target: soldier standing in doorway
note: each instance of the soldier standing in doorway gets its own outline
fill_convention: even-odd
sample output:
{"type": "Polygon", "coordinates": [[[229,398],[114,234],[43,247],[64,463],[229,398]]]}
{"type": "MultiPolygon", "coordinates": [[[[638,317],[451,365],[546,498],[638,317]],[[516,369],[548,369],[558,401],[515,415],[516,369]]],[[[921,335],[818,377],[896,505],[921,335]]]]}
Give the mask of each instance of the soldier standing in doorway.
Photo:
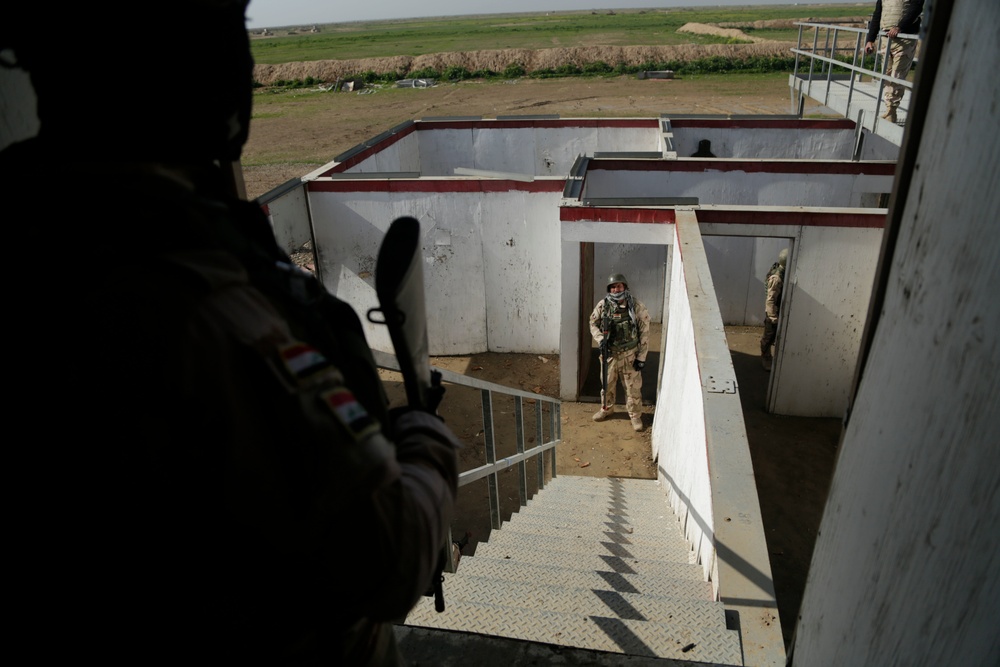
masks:
{"type": "Polygon", "coordinates": [[[778,259],[771,267],[766,278],[766,289],[764,331],[760,341],[761,359],[763,369],[770,372],[773,358],[771,348],[775,342],[777,330],[779,311],[782,297],[784,274],[787,260],[788,250],[783,248],[779,254],[778,259]]]}
{"type": "Polygon", "coordinates": [[[647,356],[650,318],[648,310],[642,302],[632,296],[628,289],[628,283],[624,275],[615,273],[610,276],[607,283],[608,295],[596,305],[589,319],[591,333],[601,350],[602,374],[602,406],[593,417],[593,421],[605,421],[614,411],[617,381],[620,376],[627,395],[626,408],[635,431],[643,431],[642,415],[641,374],[647,356]]]}

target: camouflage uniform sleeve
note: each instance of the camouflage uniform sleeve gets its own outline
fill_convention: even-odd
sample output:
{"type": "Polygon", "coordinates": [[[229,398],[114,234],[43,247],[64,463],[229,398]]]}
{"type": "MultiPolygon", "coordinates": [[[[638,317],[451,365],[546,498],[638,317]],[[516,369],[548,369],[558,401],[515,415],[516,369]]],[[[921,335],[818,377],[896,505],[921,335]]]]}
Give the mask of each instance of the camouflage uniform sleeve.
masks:
{"type": "Polygon", "coordinates": [[[639,341],[636,353],[636,358],[640,361],[645,362],[648,353],[649,345],[650,315],[648,310],[642,302],[636,299],[635,306],[639,341]]]}
{"type": "Polygon", "coordinates": [[[440,419],[425,413],[405,413],[393,425],[375,422],[344,382],[342,374],[316,349],[292,336],[288,325],[268,300],[251,286],[238,281],[214,290],[191,325],[201,338],[191,347],[204,353],[191,367],[198,376],[186,385],[197,387],[198,399],[223,415],[229,473],[225,499],[234,518],[266,542],[302,555],[303,562],[316,563],[315,582],[317,594],[330,595],[330,605],[356,617],[390,621],[406,613],[429,586],[451,519],[457,488],[457,439],[440,419]],[[213,378],[222,378],[223,386],[214,386],[213,378]],[[349,605],[337,605],[337,599],[350,601],[349,605]]]}
{"type": "Polygon", "coordinates": [[[591,333],[594,340],[599,344],[602,342],[603,337],[603,333],[600,326],[603,313],[604,300],[602,299],[595,307],[589,318],[589,324],[591,333]]]}
{"type": "Polygon", "coordinates": [[[775,274],[770,276],[767,281],[767,290],[765,308],[765,316],[772,320],[778,320],[779,311],[783,282],[781,277],[775,274]]]}

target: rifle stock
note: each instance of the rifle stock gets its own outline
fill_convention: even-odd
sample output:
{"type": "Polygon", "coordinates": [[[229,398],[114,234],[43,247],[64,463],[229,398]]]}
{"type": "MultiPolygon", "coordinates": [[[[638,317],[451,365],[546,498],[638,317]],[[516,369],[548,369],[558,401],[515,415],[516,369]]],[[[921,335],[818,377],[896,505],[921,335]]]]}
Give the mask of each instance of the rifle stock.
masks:
{"type": "MultiPolygon", "coordinates": [[[[420,224],[415,218],[403,216],[394,220],[385,234],[376,262],[375,285],[380,307],[368,311],[368,321],[377,322],[372,316],[374,312],[381,311],[384,323],[388,329],[403,380],[409,407],[437,415],[437,409],[444,391],[440,382],[442,374],[430,368],[420,237],[420,224]]],[[[443,546],[429,590],[424,594],[435,598],[435,610],[440,613],[445,609],[442,584],[445,565],[451,557],[451,549],[443,546]]]]}
{"type": "Polygon", "coordinates": [[[431,370],[429,360],[423,273],[420,249],[420,225],[413,217],[400,217],[393,221],[385,235],[379,253],[376,266],[375,284],[381,312],[390,335],[403,379],[409,406],[436,414],[437,407],[440,402],[440,374],[431,370]]]}

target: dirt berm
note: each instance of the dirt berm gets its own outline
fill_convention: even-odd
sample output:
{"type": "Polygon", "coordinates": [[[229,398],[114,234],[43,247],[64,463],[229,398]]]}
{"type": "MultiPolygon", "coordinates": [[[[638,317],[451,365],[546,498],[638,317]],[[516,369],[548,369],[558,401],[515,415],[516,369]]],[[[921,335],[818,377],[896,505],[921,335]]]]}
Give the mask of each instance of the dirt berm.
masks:
{"type": "Polygon", "coordinates": [[[308,77],[322,81],[333,81],[359,75],[371,71],[379,74],[396,72],[403,78],[410,73],[428,68],[440,71],[453,67],[464,68],[470,72],[487,70],[501,74],[509,65],[520,65],[528,73],[570,65],[581,67],[589,63],[603,62],[613,67],[617,65],[638,66],[649,63],[684,62],[713,57],[740,59],[755,57],[787,57],[794,43],[767,41],[750,44],[730,44],[651,46],[600,46],[533,49],[507,49],[427,54],[418,56],[399,56],[350,60],[324,60],[275,64],[259,64],[255,66],[255,80],[264,85],[271,85],[277,81],[304,80],[308,77]]]}

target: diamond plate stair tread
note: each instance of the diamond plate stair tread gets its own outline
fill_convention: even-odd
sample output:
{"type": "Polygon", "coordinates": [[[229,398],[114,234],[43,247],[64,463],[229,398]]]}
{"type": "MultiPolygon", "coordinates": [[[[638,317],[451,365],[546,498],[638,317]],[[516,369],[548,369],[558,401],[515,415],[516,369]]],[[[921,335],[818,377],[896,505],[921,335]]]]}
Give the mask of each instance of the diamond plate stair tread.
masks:
{"type": "Polygon", "coordinates": [[[435,612],[432,598],[423,597],[407,617],[405,625],[457,630],[545,643],[634,655],[649,656],[736,665],[742,664],[739,636],[736,631],[695,627],[616,618],[609,615],[579,613],[575,614],[523,609],[461,601],[446,601],[446,610],[441,613],[435,612]]]}
{"type": "Polygon", "coordinates": [[[445,573],[444,592],[446,607],[452,601],[474,602],[564,613],[582,613],[701,627],[726,628],[725,609],[721,602],[699,599],[667,597],[644,594],[624,593],[607,590],[557,586],[505,580],[501,582],[487,577],[465,575],[460,571],[456,573],[445,573]]]}
{"type": "MultiPolygon", "coordinates": [[[[607,527],[597,524],[593,526],[571,525],[554,525],[548,522],[526,521],[508,521],[501,523],[501,530],[508,530],[519,533],[545,535],[553,537],[574,538],[597,541],[606,541],[614,537],[625,539],[634,544],[661,545],[666,547],[677,546],[681,538],[675,533],[660,532],[632,533],[608,530],[607,527]]],[[[494,534],[498,531],[491,531],[490,535],[494,534]]]]}
{"type": "Polygon", "coordinates": [[[515,549],[505,545],[483,543],[477,545],[475,557],[485,557],[560,567],[568,569],[591,571],[609,571],[647,576],[659,576],[678,579],[688,579],[703,580],[702,568],[689,563],[664,560],[642,560],[611,555],[572,553],[533,548],[525,549],[515,549]]]}
{"type": "Polygon", "coordinates": [[[646,494],[657,493],[664,496],[664,489],[654,480],[631,480],[631,484],[624,485],[620,484],[614,484],[596,478],[576,477],[558,477],[552,479],[543,487],[547,490],[561,490],[571,488],[581,493],[600,494],[611,497],[629,494],[646,494]]]}
{"type": "Polygon", "coordinates": [[[627,484],[609,482],[605,479],[585,477],[573,477],[561,476],[551,479],[545,486],[545,490],[560,490],[570,488],[582,493],[595,494],[602,494],[610,497],[632,493],[637,494],[657,493],[664,496],[664,488],[653,479],[639,479],[627,480],[627,484]]]}
{"type": "Polygon", "coordinates": [[[562,505],[572,505],[594,507],[602,507],[625,513],[632,511],[651,514],[656,512],[670,516],[674,514],[668,503],[667,496],[659,492],[649,495],[644,494],[640,496],[626,495],[614,498],[607,497],[602,494],[592,495],[581,493],[573,489],[547,490],[537,491],[532,500],[539,499],[543,504],[562,505]]]}
{"type": "Polygon", "coordinates": [[[542,492],[536,494],[523,509],[533,507],[585,508],[617,514],[667,518],[676,520],[676,515],[668,504],[665,496],[647,499],[639,498],[627,498],[620,500],[581,497],[571,492],[550,494],[542,492]]]}
{"type": "Polygon", "coordinates": [[[618,573],[611,570],[571,570],[554,566],[485,557],[474,556],[461,559],[458,569],[461,574],[469,576],[480,576],[519,582],[538,583],[563,587],[610,590],[667,597],[679,597],[709,600],[713,598],[712,585],[704,580],[671,578],[638,574],[618,573]]]}
{"type": "Polygon", "coordinates": [[[679,525],[672,521],[658,521],[642,519],[634,520],[626,520],[621,517],[608,516],[594,513],[589,516],[577,513],[547,512],[516,513],[511,514],[505,523],[511,526],[547,525],[555,529],[578,529],[582,531],[595,531],[612,533],[623,537],[652,538],[674,541],[678,544],[686,543],[679,525]]]}
{"type": "Polygon", "coordinates": [[[693,551],[684,543],[671,540],[660,543],[630,543],[619,534],[605,533],[599,540],[570,537],[556,537],[542,534],[518,532],[511,527],[506,527],[502,530],[492,531],[486,542],[479,543],[476,547],[476,552],[485,544],[505,545],[512,548],[525,549],[534,548],[574,553],[602,554],[644,560],[668,560],[676,562],[690,562],[694,555],[693,551]]]}
{"type": "Polygon", "coordinates": [[[636,500],[664,500],[668,497],[663,489],[651,480],[645,480],[643,485],[616,488],[583,482],[578,482],[574,480],[568,481],[564,478],[557,478],[551,481],[538,491],[539,494],[554,495],[572,494],[590,499],[605,499],[609,501],[623,501],[629,498],[636,500]]]}
{"type": "Polygon", "coordinates": [[[514,519],[560,521],[565,523],[588,524],[592,525],[607,524],[611,527],[631,527],[636,530],[646,529],[653,530],[670,530],[680,535],[678,523],[674,515],[636,512],[626,514],[609,511],[603,508],[567,505],[552,505],[531,501],[533,503],[512,513],[510,520],[514,519]]]}

